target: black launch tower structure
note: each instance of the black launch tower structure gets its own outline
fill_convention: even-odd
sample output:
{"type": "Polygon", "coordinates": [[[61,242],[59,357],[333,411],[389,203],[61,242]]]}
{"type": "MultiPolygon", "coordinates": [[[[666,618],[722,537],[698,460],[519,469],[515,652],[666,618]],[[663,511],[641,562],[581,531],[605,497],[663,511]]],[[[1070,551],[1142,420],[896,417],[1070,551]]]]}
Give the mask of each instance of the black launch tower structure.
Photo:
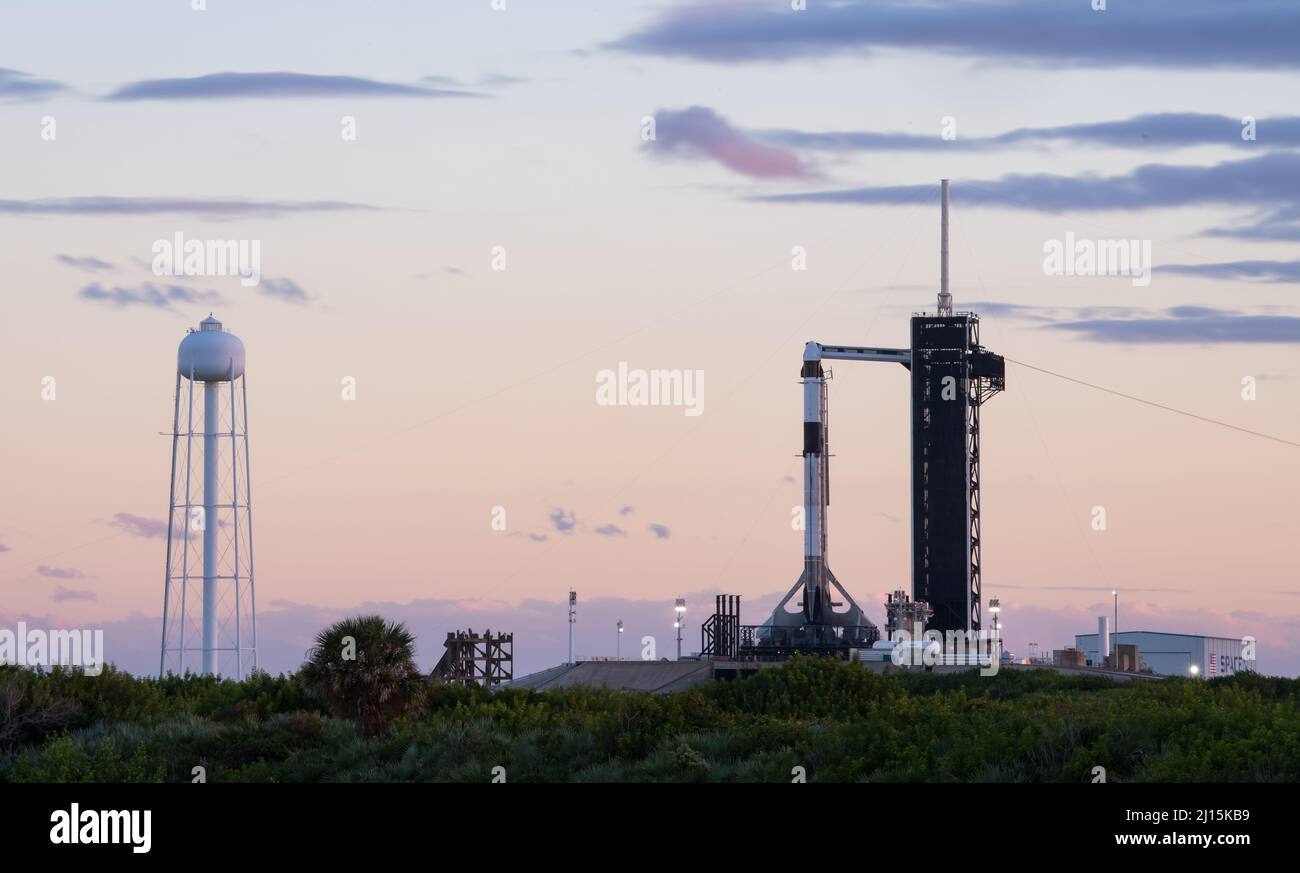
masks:
{"type": "Polygon", "coordinates": [[[911,354],[912,552],[913,600],[925,600],[934,611],[927,628],[942,631],[981,630],[980,479],[980,413],[982,404],[1005,387],[1005,360],[980,346],[978,315],[971,313],[942,314],[924,313],[911,318],[911,354]]]}

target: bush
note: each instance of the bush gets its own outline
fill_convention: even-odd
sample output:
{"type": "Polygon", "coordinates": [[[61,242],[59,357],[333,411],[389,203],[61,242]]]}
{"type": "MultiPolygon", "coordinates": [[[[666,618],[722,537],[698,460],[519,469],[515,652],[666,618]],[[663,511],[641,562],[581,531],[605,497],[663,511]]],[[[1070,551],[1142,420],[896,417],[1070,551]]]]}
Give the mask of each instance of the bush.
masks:
{"type": "Polygon", "coordinates": [[[98,678],[63,669],[40,671],[0,668],[0,735],[8,736],[9,749],[0,749],[0,781],[190,781],[200,765],[209,781],[319,782],[324,781],[488,781],[501,766],[510,782],[602,781],[789,782],[801,767],[809,781],[1087,782],[1095,766],[1105,767],[1108,781],[1300,781],[1300,681],[1249,674],[1205,681],[1178,678],[1124,683],[1038,671],[1004,671],[991,678],[976,674],[871,673],[860,665],[804,658],[742,678],[664,696],[577,687],[541,692],[426,685],[407,658],[414,653],[404,628],[361,618],[322,632],[318,655],[297,677],[254,675],[242,682],[192,676],[140,680],[110,669],[98,678]],[[357,636],[358,661],[334,663],[329,651],[346,635],[357,636]]]}

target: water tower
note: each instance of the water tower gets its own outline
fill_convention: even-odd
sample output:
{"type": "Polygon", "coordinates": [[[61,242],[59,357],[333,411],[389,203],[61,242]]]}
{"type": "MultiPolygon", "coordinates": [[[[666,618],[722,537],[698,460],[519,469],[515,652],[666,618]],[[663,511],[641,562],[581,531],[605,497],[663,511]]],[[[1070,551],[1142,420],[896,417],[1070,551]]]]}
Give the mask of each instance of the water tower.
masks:
{"type": "Polygon", "coordinates": [[[184,336],[179,347],[175,397],[160,674],[194,672],[243,678],[257,663],[247,416],[244,344],[211,315],[184,336]]]}

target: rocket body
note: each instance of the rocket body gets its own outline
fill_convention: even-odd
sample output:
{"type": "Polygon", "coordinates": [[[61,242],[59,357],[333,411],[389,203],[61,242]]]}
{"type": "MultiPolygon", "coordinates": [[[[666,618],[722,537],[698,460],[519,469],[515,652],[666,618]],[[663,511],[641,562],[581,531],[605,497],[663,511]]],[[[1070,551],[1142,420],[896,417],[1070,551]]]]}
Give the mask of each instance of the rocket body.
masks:
{"type": "Polygon", "coordinates": [[[802,370],[804,421],[803,470],[805,530],[803,607],[805,620],[813,624],[822,623],[830,608],[830,602],[826,566],[826,512],[828,501],[826,386],[821,361],[804,361],[802,370]]]}

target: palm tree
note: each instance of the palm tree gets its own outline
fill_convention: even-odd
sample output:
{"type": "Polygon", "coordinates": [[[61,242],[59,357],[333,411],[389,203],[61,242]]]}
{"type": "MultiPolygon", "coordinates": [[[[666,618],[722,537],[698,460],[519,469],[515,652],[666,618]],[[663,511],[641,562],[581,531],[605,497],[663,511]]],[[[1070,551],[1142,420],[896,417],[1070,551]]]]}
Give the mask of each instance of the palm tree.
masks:
{"type": "Polygon", "coordinates": [[[386,622],[379,614],[344,619],[321,631],[298,674],[308,692],[320,700],[335,716],[354,719],[364,733],[374,735],[383,732],[390,720],[412,711],[423,699],[426,683],[415,662],[415,639],[403,624],[386,622]]]}

